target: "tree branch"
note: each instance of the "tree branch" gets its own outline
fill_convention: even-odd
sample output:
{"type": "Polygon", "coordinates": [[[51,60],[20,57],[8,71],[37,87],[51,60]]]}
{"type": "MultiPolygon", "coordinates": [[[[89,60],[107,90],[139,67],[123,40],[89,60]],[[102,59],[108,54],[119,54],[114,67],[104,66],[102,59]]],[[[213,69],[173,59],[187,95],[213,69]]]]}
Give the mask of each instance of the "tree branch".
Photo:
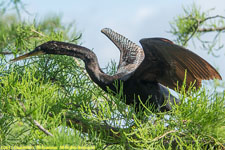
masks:
{"type": "Polygon", "coordinates": [[[73,117],[72,119],[71,115],[67,115],[66,120],[67,125],[71,127],[72,127],[72,126],[78,130],[79,130],[85,133],[89,133],[91,129],[92,130],[99,132],[97,133],[102,133],[102,130],[104,130],[104,133],[112,137],[119,137],[120,135],[119,129],[120,131],[121,129],[122,128],[117,128],[110,126],[106,124],[102,125],[104,124],[100,124],[97,122],[91,121],[87,122],[79,118],[78,118],[73,117]]]}
{"type": "MultiPolygon", "coordinates": [[[[30,119],[28,120],[31,120],[35,126],[36,126],[47,135],[49,136],[53,136],[50,132],[45,129],[42,125],[32,118],[32,116],[27,117],[30,119]]],[[[20,105],[23,109],[25,113],[26,111],[26,109],[23,103],[21,102],[19,102],[20,105]]]]}
{"type": "Polygon", "coordinates": [[[204,22],[208,20],[218,18],[225,19],[225,17],[220,15],[214,15],[216,16],[211,16],[206,18],[203,20],[200,21],[203,22],[204,22]]]}
{"type": "Polygon", "coordinates": [[[31,31],[43,37],[45,37],[45,35],[44,34],[33,29],[31,29],[31,31]]]}
{"type": "MultiPolygon", "coordinates": [[[[167,135],[171,133],[178,132],[177,130],[173,130],[169,131],[158,137],[154,138],[151,142],[153,142],[157,141],[161,139],[167,135]]],[[[182,134],[183,134],[183,133],[182,132],[182,134]]]]}
{"type": "MultiPolygon", "coordinates": [[[[33,120],[33,123],[42,131],[47,135],[50,136],[54,137],[53,136],[49,131],[48,131],[40,124],[35,120],[33,120]]],[[[32,119],[31,116],[30,119],[32,119]]]]}
{"type": "Polygon", "coordinates": [[[197,30],[197,32],[208,32],[221,31],[225,30],[225,26],[223,27],[209,28],[202,28],[197,30]]]}
{"type": "Polygon", "coordinates": [[[11,52],[0,52],[0,54],[5,55],[9,55],[14,53],[11,52]]]}

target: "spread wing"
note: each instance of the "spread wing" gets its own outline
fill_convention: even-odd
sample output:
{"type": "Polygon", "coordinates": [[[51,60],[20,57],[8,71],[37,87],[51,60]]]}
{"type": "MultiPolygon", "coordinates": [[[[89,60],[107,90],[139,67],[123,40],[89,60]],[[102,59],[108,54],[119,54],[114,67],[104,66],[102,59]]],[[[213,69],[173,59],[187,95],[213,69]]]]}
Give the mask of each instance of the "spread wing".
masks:
{"type": "Polygon", "coordinates": [[[135,71],[134,75],[131,77],[138,78],[141,80],[154,81],[160,82],[160,83],[173,89],[177,87],[177,81],[179,88],[182,84],[185,76],[185,69],[186,71],[186,85],[188,86],[192,83],[196,82],[195,84],[196,88],[201,86],[201,80],[206,80],[215,78],[218,79],[222,79],[219,73],[209,63],[199,56],[189,50],[182,47],[174,44],[170,41],[166,39],[160,38],[149,38],[140,40],[140,42],[144,50],[145,57],[143,61],[135,71]]]}
{"type": "MultiPolygon", "coordinates": [[[[128,75],[130,76],[133,71],[140,65],[144,58],[144,52],[142,48],[131,41],[122,35],[115,32],[111,29],[107,28],[105,28],[100,31],[103,33],[117,46],[120,51],[120,58],[117,73],[118,74],[122,73],[126,75],[126,76],[128,75]]],[[[127,77],[126,78],[127,80],[127,77]]]]}

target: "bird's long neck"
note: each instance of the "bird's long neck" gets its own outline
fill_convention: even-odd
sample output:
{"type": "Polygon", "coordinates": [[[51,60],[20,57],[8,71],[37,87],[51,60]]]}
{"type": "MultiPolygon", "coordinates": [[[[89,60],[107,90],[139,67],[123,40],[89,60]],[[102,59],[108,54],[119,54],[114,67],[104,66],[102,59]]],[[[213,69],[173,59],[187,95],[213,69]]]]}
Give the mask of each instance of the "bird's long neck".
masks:
{"type": "Polygon", "coordinates": [[[53,41],[55,46],[54,49],[54,51],[47,51],[48,54],[64,55],[71,56],[78,58],[79,58],[84,61],[85,65],[85,67],[91,79],[97,84],[104,90],[106,90],[107,86],[108,85],[114,81],[114,77],[106,74],[102,71],[99,65],[96,55],[90,50],[84,47],[77,45],[68,43],[53,41]]]}

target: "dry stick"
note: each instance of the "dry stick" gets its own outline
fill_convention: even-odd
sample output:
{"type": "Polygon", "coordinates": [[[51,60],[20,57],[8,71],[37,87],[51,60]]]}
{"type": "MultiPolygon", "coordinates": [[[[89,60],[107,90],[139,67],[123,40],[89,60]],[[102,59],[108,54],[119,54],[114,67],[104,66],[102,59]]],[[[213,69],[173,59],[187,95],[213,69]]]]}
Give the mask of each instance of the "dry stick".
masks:
{"type": "MultiPolygon", "coordinates": [[[[42,131],[46,134],[46,135],[51,136],[53,137],[54,136],[41,125],[35,120],[33,120],[33,123],[42,131]]],[[[30,119],[32,119],[31,116],[30,119]]]]}
{"type": "MultiPolygon", "coordinates": [[[[39,123],[30,116],[29,115],[29,119],[33,121],[34,125],[35,125],[42,131],[46,134],[46,135],[54,137],[53,136],[53,134],[52,134],[47,130],[39,123]]],[[[18,103],[22,106],[20,107],[23,107],[25,113],[26,111],[26,109],[23,103],[21,102],[18,103]]]]}
{"type": "Polygon", "coordinates": [[[5,55],[10,55],[14,53],[10,52],[0,52],[0,54],[5,55]]]}
{"type": "Polygon", "coordinates": [[[38,34],[43,37],[45,37],[45,35],[44,34],[33,29],[31,29],[31,31],[38,34]]]}
{"type": "Polygon", "coordinates": [[[217,31],[221,31],[225,30],[225,27],[219,27],[215,28],[204,28],[196,30],[199,32],[210,32],[217,31]]]}
{"type": "Polygon", "coordinates": [[[177,130],[172,130],[170,131],[169,131],[160,136],[157,137],[152,140],[151,142],[154,142],[162,138],[171,133],[177,132],[177,130]]]}

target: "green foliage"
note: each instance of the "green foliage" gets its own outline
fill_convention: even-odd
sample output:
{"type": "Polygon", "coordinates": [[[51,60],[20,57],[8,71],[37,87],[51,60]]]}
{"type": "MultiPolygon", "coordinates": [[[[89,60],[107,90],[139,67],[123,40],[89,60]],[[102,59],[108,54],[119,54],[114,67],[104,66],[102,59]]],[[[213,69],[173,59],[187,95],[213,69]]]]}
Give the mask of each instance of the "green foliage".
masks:
{"type": "MultiPolygon", "coordinates": [[[[0,145],[21,146],[21,145],[66,146],[95,146],[96,149],[205,149],[220,149],[224,148],[225,138],[225,93],[214,92],[210,95],[208,91],[203,88],[199,90],[191,89],[185,92],[185,84],[180,93],[181,104],[175,106],[171,112],[156,113],[150,112],[146,106],[146,111],[135,114],[133,106],[125,105],[122,90],[118,89],[119,93],[115,95],[105,93],[90,80],[85,70],[83,63],[78,60],[71,57],[47,55],[28,59],[15,63],[9,63],[9,54],[17,55],[32,50],[38,45],[50,40],[67,41],[77,44],[80,37],[77,33],[76,29],[72,28],[72,24],[68,26],[62,25],[60,17],[49,17],[42,21],[34,21],[34,23],[21,22],[14,17],[7,16],[1,16],[5,23],[0,23],[0,44],[2,55],[0,59],[0,145]],[[41,125],[47,133],[42,130],[39,125],[41,125]]],[[[115,62],[111,62],[106,68],[106,72],[110,74],[114,74],[116,70],[116,66],[115,62]]]]}
{"type": "Polygon", "coordinates": [[[170,24],[172,29],[171,33],[177,36],[176,41],[178,44],[186,46],[187,42],[193,33],[194,34],[195,34],[197,30],[196,30],[202,22],[206,17],[206,13],[202,12],[200,12],[196,5],[192,4],[194,5],[188,8],[184,8],[184,12],[185,14],[181,16],[178,16],[174,22],[170,24]]]}
{"type": "MultiPolygon", "coordinates": [[[[58,94],[52,94],[56,92],[56,87],[41,83],[39,79],[34,78],[31,71],[29,72],[22,77],[16,72],[13,72],[1,78],[1,92],[0,90],[1,96],[1,112],[4,122],[1,123],[5,124],[8,120],[8,123],[13,119],[13,124],[9,124],[6,131],[1,129],[1,131],[6,134],[0,134],[4,137],[2,137],[1,145],[10,144],[11,141],[15,144],[20,145],[22,137],[25,141],[31,141],[35,135],[41,137],[41,132],[34,131],[35,127],[30,123],[30,115],[34,120],[39,120],[43,117],[46,117],[46,112],[53,107],[56,103],[58,98],[58,94]]],[[[43,121],[44,125],[49,123],[48,119],[53,119],[48,117],[43,121]]]]}
{"type": "Polygon", "coordinates": [[[203,12],[200,7],[199,7],[194,4],[189,7],[185,7],[184,10],[184,14],[176,17],[173,22],[170,23],[171,27],[170,33],[171,33],[176,37],[175,42],[179,44],[180,45],[187,46],[189,40],[196,38],[202,45],[202,48],[207,50],[209,54],[216,56],[216,50],[222,49],[223,45],[220,41],[220,36],[221,38],[223,32],[225,29],[225,17],[220,15],[211,16],[210,14],[213,10],[213,9],[203,12]],[[206,33],[208,33],[211,32],[213,33],[210,33],[210,38],[208,35],[206,38],[206,33]]]}
{"type": "Polygon", "coordinates": [[[14,16],[9,15],[2,17],[4,16],[0,15],[0,21],[1,19],[0,24],[0,52],[5,51],[6,51],[8,47],[7,46],[9,41],[6,40],[11,39],[12,39],[13,36],[15,32],[15,26],[13,25],[18,23],[16,17],[14,16]]]}
{"type": "Polygon", "coordinates": [[[215,148],[217,149],[221,149],[225,141],[224,135],[225,133],[224,124],[225,126],[225,111],[224,107],[225,103],[224,93],[217,93],[209,96],[207,91],[203,89],[197,91],[195,90],[190,91],[186,95],[183,89],[180,93],[181,104],[174,106],[173,110],[168,113],[161,113],[154,115],[150,112],[146,113],[146,117],[148,117],[150,121],[146,122],[142,122],[142,120],[136,119],[135,124],[136,128],[126,133],[124,133],[131,144],[130,145],[134,147],[140,147],[144,149],[207,149],[207,148],[211,149],[215,148]]]}
{"type": "Polygon", "coordinates": [[[51,40],[59,40],[64,39],[64,41],[69,41],[73,43],[76,43],[76,39],[78,39],[81,37],[81,33],[78,37],[76,34],[76,29],[73,27],[74,23],[72,23],[67,26],[63,26],[60,17],[52,16],[54,17],[48,17],[45,19],[36,23],[35,21],[33,24],[24,22],[19,22],[15,17],[5,15],[7,16],[0,16],[0,19],[4,21],[5,22],[0,22],[0,52],[2,51],[3,54],[8,54],[12,53],[15,54],[22,53],[25,51],[31,50],[38,44],[51,40]],[[8,51],[11,50],[10,52],[8,51]]]}

